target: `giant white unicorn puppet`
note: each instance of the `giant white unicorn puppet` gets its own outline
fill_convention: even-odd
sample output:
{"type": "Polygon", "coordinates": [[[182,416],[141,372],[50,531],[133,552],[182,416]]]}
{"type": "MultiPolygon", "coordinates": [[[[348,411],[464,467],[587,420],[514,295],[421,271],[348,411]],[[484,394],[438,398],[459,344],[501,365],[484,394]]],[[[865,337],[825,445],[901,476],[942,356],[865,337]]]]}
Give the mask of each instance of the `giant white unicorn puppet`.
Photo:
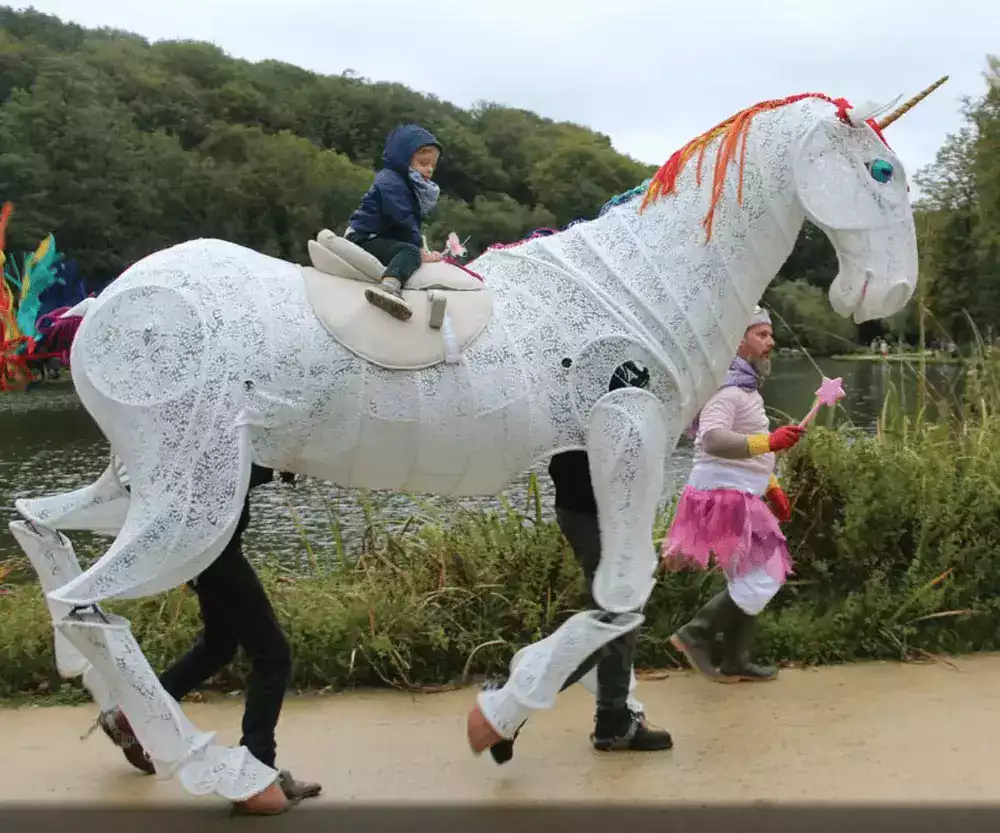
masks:
{"type": "Polygon", "coordinates": [[[538,461],[571,448],[588,451],[603,554],[592,592],[602,609],[577,613],[546,639],[522,649],[505,686],[480,693],[474,710],[500,738],[511,739],[533,710],[552,707],[560,689],[601,646],[640,625],[657,563],[651,535],[667,458],[681,433],[721,382],[757,301],[790,253],[806,216],[825,231],[838,252],[840,271],[828,294],[835,311],[859,322],[896,314],[914,293],[917,275],[916,242],[904,168],[882,138],[874,117],[887,110],[809,94],[749,107],[678,152],[658,173],[646,194],[559,234],[488,252],[471,264],[485,284],[448,264],[426,264],[406,290],[417,315],[407,323],[391,319],[364,302],[364,287],[382,271],[361,250],[329,234],[309,243],[315,267],[299,267],[220,240],[196,240],[152,254],[129,268],[90,305],[72,347],[73,380],[80,398],[109,440],[113,462],[97,482],[70,493],[16,502],[24,519],[10,526],[40,576],[54,623],[58,668],[63,677],[80,676],[103,710],[120,706],[162,778],[178,773],[188,791],[240,801],[265,790],[279,775],[240,748],[225,747],[194,727],[160,685],[125,621],[98,608],[106,600],[151,596],[193,579],[215,559],[236,529],[252,463],[354,487],[466,496],[495,494],[538,461]],[[63,530],[86,529],[116,536],[108,552],[83,571],[63,530]],[[649,370],[649,387],[608,390],[614,370],[630,360],[649,370]]]}

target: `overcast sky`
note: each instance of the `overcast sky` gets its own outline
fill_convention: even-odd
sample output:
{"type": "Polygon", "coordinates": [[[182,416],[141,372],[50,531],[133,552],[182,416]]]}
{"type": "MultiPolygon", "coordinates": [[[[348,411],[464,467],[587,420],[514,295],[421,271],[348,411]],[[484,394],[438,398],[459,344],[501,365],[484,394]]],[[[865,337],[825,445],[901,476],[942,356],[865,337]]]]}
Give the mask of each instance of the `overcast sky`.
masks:
{"type": "Polygon", "coordinates": [[[945,73],[951,80],[888,131],[886,136],[910,173],[931,162],[946,134],[959,128],[959,97],[982,94],[986,53],[1000,53],[1000,3],[993,0],[782,0],[687,2],[672,0],[345,0],[166,0],[35,0],[34,8],[89,26],[109,26],[134,32],[152,40],[181,38],[211,41],[238,58],[283,60],[328,75],[350,69],[368,79],[397,81],[465,107],[481,99],[528,109],[553,119],[575,121],[611,136],[615,148],[648,163],[661,164],[680,145],[735,112],[758,101],[804,92],[822,92],[857,102],[911,96],[945,73]]]}

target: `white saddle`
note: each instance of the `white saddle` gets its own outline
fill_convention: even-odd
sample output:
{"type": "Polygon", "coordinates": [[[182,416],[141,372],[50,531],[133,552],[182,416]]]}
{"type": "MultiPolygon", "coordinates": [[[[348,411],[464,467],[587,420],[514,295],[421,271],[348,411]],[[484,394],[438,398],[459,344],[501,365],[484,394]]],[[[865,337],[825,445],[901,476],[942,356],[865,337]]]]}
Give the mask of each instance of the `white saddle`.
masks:
{"type": "Polygon", "coordinates": [[[313,267],[301,267],[308,300],[320,323],[339,343],[356,355],[388,369],[415,370],[445,362],[457,363],[463,350],[485,329],[492,315],[494,296],[480,280],[456,266],[444,262],[423,264],[408,281],[401,294],[414,313],[408,321],[397,320],[366,300],[365,289],[379,282],[385,267],[372,255],[344,238],[326,229],[307,244],[313,267]]]}
{"type": "MultiPolygon", "coordinates": [[[[385,267],[377,258],[344,237],[340,237],[328,229],[323,229],[314,240],[308,241],[308,248],[313,267],[328,274],[368,283],[379,283],[385,267]]],[[[485,288],[483,282],[462,269],[450,263],[424,263],[407,282],[406,289],[414,291],[436,289],[459,291],[481,291],[485,288]]]]}

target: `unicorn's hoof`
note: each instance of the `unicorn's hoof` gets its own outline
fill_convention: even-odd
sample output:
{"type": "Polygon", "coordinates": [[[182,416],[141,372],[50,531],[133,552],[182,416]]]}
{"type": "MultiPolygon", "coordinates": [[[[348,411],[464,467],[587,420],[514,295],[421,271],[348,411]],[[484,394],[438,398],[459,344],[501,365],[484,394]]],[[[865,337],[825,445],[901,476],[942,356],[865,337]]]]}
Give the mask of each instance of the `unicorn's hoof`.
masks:
{"type": "Polygon", "coordinates": [[[102,712],[98,719],[98,724],[108,738],[118,747],[122,750],[126,759],[132,766],[146,774],[155,774],[155,769],[147,754],[138,740],[127,718],[119,708],[108,711],[102,712]]]}
{"type": "Polygon", "coordinates": [[[488,721],[477,704],[467,715],[467,737],[471,750],[477,756],[505,740],[488,721]]]}
{"type": "Polygon", "coordinates": [[[283,790],[281,785],[276,781],[261,792],[243,801],[233,802],[233,812],[237,815],[277,815],[286,812],[300,802],[301,798],[288,798],[283,790]]]}

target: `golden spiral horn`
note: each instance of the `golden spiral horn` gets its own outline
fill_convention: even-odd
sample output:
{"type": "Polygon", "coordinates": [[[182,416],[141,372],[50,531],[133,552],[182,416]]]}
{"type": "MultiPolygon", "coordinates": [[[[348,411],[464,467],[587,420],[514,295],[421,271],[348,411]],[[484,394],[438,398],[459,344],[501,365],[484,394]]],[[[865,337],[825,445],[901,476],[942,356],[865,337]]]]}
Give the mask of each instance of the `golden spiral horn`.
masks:
{"type": "Polygon", "coordinates": [[[945,75],[936,81],[921,92],[905,102],[877,123],[880,130],[884,130],[948,80],[949,76],[945,75]]]}

